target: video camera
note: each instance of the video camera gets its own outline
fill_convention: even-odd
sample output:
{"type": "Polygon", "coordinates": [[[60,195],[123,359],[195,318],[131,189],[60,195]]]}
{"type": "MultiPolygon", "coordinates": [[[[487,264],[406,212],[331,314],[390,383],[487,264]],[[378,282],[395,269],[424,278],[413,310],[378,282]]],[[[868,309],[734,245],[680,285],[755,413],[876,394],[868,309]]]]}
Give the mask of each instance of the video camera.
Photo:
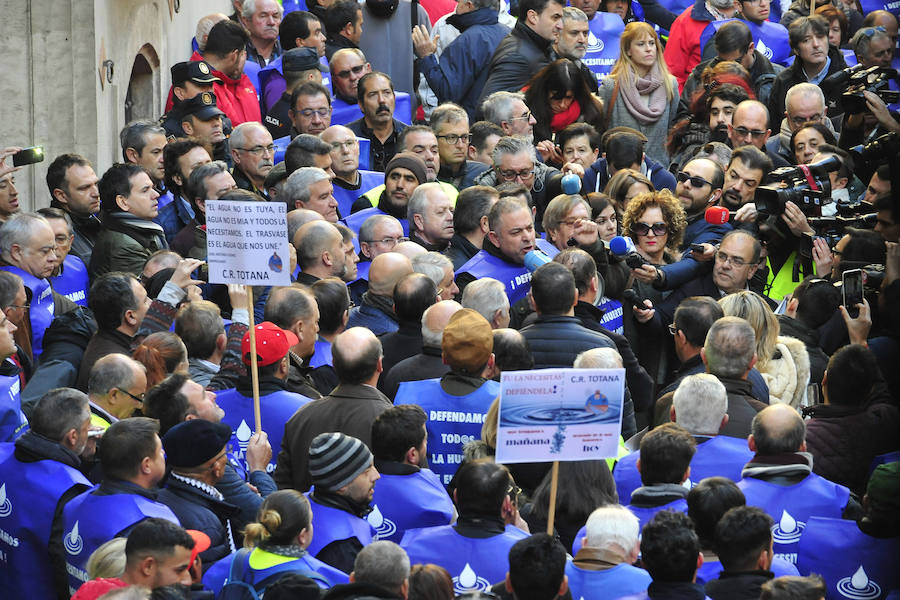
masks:
{"type": "Polygon", "coordinates": [[[889,89],[890,80],[900,80],[900,76],[895,69],[879,66],[864,68],[860,63],[828,76],[821,84],[821,88],[828,98],[840,97],[840,101],[833,103],[838,111],[855,114],[867,112],[868,108],[863,92],[869,91],[877,95],[888,105],[900,101],[900,92],[889,89]]]}
{"type": "Polygon", "coordinates": [[[799,207],[804,214],[810,217],[821,217],[822,205],[831,204],[831,185],[828,173],[840,169],[841,161],[836,155],[810,165],[799,165],[795,167],[783,167],[770,172],[768,177],[782,183],[757,187],[754,200],[758,212],[762,218],[784,214],[786,202],[790,201],[799,207]]]}
{"type": "Polygon", "coordinates": [[[876,217],[875,208],[870,203],[858,201],[854,203],[846,202],[840,202],[836,203],[837,215],[822,217],[811,217],[807,220],[815,231],[817,236],[824,238],[829,247],[833,247],[844,235],[847,228],[870,229],[874,228],[876,217]]]}

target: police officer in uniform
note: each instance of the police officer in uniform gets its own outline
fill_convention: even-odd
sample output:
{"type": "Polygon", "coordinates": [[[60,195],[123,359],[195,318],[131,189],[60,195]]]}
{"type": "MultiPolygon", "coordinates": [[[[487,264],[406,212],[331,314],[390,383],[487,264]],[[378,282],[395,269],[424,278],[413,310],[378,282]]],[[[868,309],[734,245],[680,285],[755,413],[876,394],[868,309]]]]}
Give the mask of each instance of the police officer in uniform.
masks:
{"type": "Polygon", "coordinates": [[[498,396],[500,387],[498,382],[488,379],[494,367],[493,332],[487,320],[473,309],[463,309],[453,314],[444,330],[441,346],[444,360],[451,368],[442,378],[400,383],[394,405],[417,404],[432,416],[427,426],[428,442],[431,452],[430,466],[440,477],[443,484],[448,485],[462,459],[462,447],[466,442],[480,438],[482,422],[493,400],[498,396]]]}
{"type": "Polygon", "coordinates": [[[183,103],[204,92],[211,92],[215,83],[221,83],[220,79],[212,74],[212,68],[204,61],[187,61],[177,63],[171,67],[170,71],[173,85],[173,108],[160,118],[160,124],[165,130],[169,140],[187,135],[182,127],[183,103]]]}
{"type": "Polygon", "coordinates": [[[436,474],[427,467],[427,431],[425,425],[427,418],[425,411],[416,404],[394,406],[377,417],[372,427],[372,445],[376,467],[381,475],[373,500],[375,508],[366,519],[376,528],[379,538],[399,542],[406,530],[410,529],[450,524],[455,512],[452,502],[436,474]]]}
{"type": "Polygon", "coordinates": [[[181,113],[180,124],[186,134],[196,138],[212,147],[214,160],[222,160],[231,165],[231,161],[228,142],[224,132],[224,125],[225,113],[218,108],[216,96],[213,92],[202,92],[196,96],[183,102],[179,109],[181,113]]]}
{"type": "MultiPolygon", "coordinates": [[[[304,82],[311,81],[322,84],[322,73],[328,72],[328,68],[321,63],[315,48],[299,47],[285,52],[282,57],[282,65],[287,87],[279,99],[269,110],[266,115],[264,124],[270,132],[275,140],[292,134],[292,121],[289,114],[295,109],[291,101],[294,89],[304,82]]],[[[292,136],[296,135],[295,131],[292,136]]]]}
{"type": "Polygon", "coordinates": [[[89,488],[91,483],[79,472],[80,456],[86,446],[90,420],[86,395],[76,390],[61,388],[52,391],[39,400],[32,411],[31,430],[12,444],[0,444],[0,542],[5,557],[4,566],[0,571],[0,585],[11,598],[27,597],[42,598],[67,597],[67,587],[63,576],[61,538],[50,535],[58,523],[59,511],[66,501],[89,488]]]}

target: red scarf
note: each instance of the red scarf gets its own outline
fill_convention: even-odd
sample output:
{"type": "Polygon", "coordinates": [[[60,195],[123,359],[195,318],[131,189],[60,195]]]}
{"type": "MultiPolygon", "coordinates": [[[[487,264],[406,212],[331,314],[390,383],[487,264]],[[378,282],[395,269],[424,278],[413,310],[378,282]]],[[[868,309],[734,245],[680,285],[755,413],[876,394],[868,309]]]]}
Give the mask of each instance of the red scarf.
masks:
{"type": "Polygon", "coordinates": [[[577,121],[581,114],[580,105],[576,99],[574,99],[567,110],[553,115],[550,126],[553,133],[559,132],[567,126],[577,121]]]}

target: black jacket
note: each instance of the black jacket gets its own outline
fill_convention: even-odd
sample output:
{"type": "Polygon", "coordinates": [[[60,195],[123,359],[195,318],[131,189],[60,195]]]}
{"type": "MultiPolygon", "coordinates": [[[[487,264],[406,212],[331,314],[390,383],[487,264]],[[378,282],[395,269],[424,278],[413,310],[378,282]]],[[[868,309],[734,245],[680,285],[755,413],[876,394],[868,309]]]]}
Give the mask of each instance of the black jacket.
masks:
{"type": "Polygon", "coordinates": [[[455,233],[450,242],[450,246],[443,253],[453,264],[454,271],[456,271],[477,254],[480,249],[473,244],[461,234],[455,233]]]}
{"type": "Polygon", "coordinates": [[[399,386],[402,382],[440,378],[450,370],[450,366],[443,362],[441,348],[423,346],[421,353],[402,360],[395,364],[387,374],[383,375],[379,385],[384,381],[383,391],[391,400],[396,396],[399,386]]]}
{"type": "Polygon", "coordinates": [[[492,57],[488,68],[489,74],[482,90],[478,105],[495,91],[506,91],[517,92],[541,69],[550,63],[549,53],[551,41],[544,38],[528,27],[522,20],[518,20],[512,31],[501,41],[492,57]]]}
{"type": "Polygon", "coordinates": [[[166,487],[159,492],[156,500],[169,507],[178,518],[183,527],[201,531],[208,535],[211,541],[210,547],[199,555],[202,559],[204,570],[210,565],[232,553],[233,541],[228,538],[232,534],[229,519],[239,512],[238,507],[213,497],[197,487],[170,476],[167,480],[166,487]]]}
{"type": "Polygon", "coordinates": [[[534,368],[571,368],[577,355],[587,350],[602,347],[616,349],[615,345],[609,337],[584,326],[579,319],[573,316],[557,315],[539,315],[533,323],[523,328],[521,332],[528,342],[534,361],[534,368]]]}
{"type": "Polygon", "coordinates": [[[383,354],[382,364],[383,369],[378,388],[385,392],[386,377],[397,363],[421,352],[423,345],[422,329],[420,322],[401,321],[397,331],[384,334],[380,339],[382,344],[383,354]]]}
{"type": "Polygon", "coordinates": [[[821,384],[829,358],[819,345],[818,331],[810,328],[797,319],[777,314],[781,335],[795,338],[803,342],[807,350],[810,362],[810,383],[821,384]]]}
{"type": "Polygon", "coordinates": [[[757,571],[729,572],[723,571],[718,578],[705,583],[705,593],[714,600],[757,600],[760,595],[762,585],[775,577],[771,571],[757,571]]]}
{"type": "MultiPolygon", "coordinates": [[[[780,117],[785,111],[785,97],[788,90],[798,83],[808,82],[802,67],[802,61],[797,60],[778,75],[772,87],[769,103],[769,110],[772,117],[772,127],[773,131],[780,127],[780,117]]],[[[828,55],[831,61],[825,78],[848,67],[842,55],[838,48],[829,45],[828,55]]],[[[830,106],[835,99],[826,97],[826,104],[830,106]]],[[[830,108],[828,112],[830,117],[835,116],[830,108]]]]}

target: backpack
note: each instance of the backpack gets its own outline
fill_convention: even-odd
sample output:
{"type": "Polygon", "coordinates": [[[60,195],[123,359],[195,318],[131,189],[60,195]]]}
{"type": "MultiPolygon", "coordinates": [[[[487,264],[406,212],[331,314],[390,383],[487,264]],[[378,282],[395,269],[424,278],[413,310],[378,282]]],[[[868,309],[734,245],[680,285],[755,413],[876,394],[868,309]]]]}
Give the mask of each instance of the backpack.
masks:
{"type": "Polygon", "coordinates": [[[331,586],[330,582],[320,574],[310,570],[292,568],[292,563],[288,562],[272,568],[277,571],[258,582],[254,582],[255,572],[249,566],[249,555],[252,549],[242,548],[232,558],[228,576],[218,596],[218,600],[262,600],[266,588],[284,575],[291,573],[302,575],[316,582],[331,586]]]}

